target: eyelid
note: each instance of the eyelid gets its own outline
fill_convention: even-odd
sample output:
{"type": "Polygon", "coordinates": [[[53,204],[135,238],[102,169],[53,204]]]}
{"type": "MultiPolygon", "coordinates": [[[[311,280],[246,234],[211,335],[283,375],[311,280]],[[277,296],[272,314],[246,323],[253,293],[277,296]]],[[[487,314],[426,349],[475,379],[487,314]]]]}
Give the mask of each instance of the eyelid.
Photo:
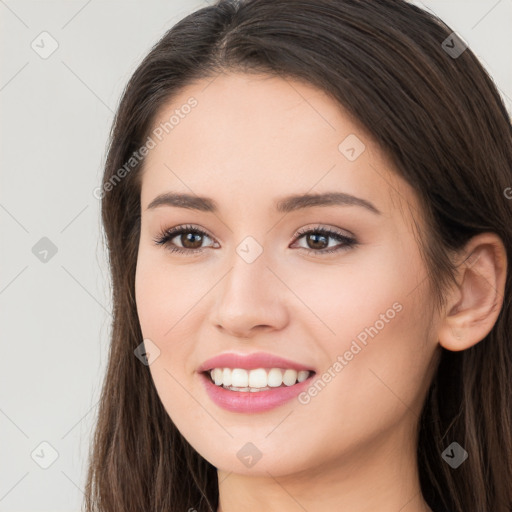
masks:
{"type": "Polygon", "coordinates": [[[341,253],[358,245],[359,243],[356,237],[350,232],[346,231],[345,233],[340,228],[326,226],[321,224],[317,224],[313,226],[306,226],[297,230],[294,236],[294,244],[301,240],[307,233],[320,233],[328,238],[337,239],[339,243],[333,248],[327,248],[316,250],[308,248],[299,247],[309,255],[321,258],[328,255],[341,253]]]}
{"type": "Polygon", "coordinates": [[[343,237],[348,238],[356,238],[352,232],[335,227],[318,223],[317,224],[304,226],[296,231],[294,236],[296,237],[312,231],[316,232],[317,231],[322,231],[326,232],[335,233],[343,237]]]}
{"type": "MultiPolygon", "coordinates": [[[[359,244],[355,236],[349,232],[344,233],[339,228],[331,227],[320,224],[305,226],[296,231],[293,237],[293,244],[296,243],[306,235],[310,233],[319,233],[329,238],[338,239],[339,242],[335,248],[325,248],[317,250],[308,248],[298,247],[307,253],[322,257],[329,253],[337,253],[355,246],[359,244]]],[[[214,241],[214,244],[218,244],[215,238],[204,229],[195,225],[185,224],[187,225],[178,225],[174,227],[166,229],[162,229],[159,235],[153,239],[155,244],[164,246],[168,245],[169,241],[183,233],[188,233],[192,232],[209,238],[214,241]]],[[[208,247],[201,247],[193,249],[189,249],[173,245],[167,248],[172,252],[182,253],[186,255],[192,255],[203,252],[208,247]]]]}
{"type": "MultiPolygon", "coordinates": [[[[213,236],[209,234],[206,230],[197,226],[188,224],[184,224],[169,228],[162,228],[157,237],[153,239],[154,243],[158,245],[165,245],[171,239],[183,233],[189,232],[193,232],[207,237],[211,239],[216,243],[218,243],[213,236]]],[[[183,252],[187,252],[191,253],[202,250],[203,248],[197,249],[183,249],[183,252]]]]}

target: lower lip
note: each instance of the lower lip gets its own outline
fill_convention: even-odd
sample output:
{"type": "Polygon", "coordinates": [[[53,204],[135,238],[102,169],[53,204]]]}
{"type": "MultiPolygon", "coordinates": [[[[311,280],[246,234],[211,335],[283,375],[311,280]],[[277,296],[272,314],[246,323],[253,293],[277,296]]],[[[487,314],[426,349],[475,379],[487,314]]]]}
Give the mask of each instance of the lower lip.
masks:
{"type": "Polygon", "coordinates": [[[249,391],[244,392],[227,390],[220,386],[215,385],[207,375],[201,372],[200,376],[203,381],[206,390],[211,400],[217,405],[222,408],[232,412],[249,413],[254,413],[267,411],[279,406],[291,400],[303,391],[309,386],[314,373],[305,380],[292,386],[287,386],[277,387],[270,390],[253,392],[249,391]]]}

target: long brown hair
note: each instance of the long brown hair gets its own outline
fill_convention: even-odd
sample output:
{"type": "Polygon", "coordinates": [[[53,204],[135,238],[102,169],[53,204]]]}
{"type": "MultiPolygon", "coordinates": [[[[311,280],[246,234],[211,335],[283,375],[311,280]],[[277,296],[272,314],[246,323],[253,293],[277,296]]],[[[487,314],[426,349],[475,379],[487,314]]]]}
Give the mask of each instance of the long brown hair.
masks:
{"type": "MultiPolygon", "coordinates": [[[[437,306],[443,305],[443,295],[455,272],[449,253],[460,249],[473,235],[488,231],[499,234],[506,248],[508,261],[512,261],[512,192],[512,152],[511,121],[495,85],[469,47],[458,55],[448,49],[464,50],[451,29],[433,15],[402,0],[220,0],[183,18],[162,37],[135,71],[124,92],[113,124],[101,192],[102,214],[113,286],[113,320],[110,351],[91,451],[84,510],[107,512],[217,511],[218,501],[217,471],[186,442],[163,408],[147,367],[134,356],[134,350],[142,341],[133,290],[140,230],[140,172],[144,159],[128,162],[145,143],[159,109],[182,88],[194,81],[228,71],[256,72],[302,80],[325,91],[359,121],[391,159],[399,175],[415,189],[428,227],[419,241],[437,306]]],[[[512,334],[511,276],[508,272],[503,305],[496,323],[486,338],[467,350],[454,353],[443,349],[419,422],[418,462],[423,496],[435,512],[510,512],[512,508],[512,334]],[[456,471],[446,464],[440,454],[454,440],[468,451],[469,457],[456,471]]]]}

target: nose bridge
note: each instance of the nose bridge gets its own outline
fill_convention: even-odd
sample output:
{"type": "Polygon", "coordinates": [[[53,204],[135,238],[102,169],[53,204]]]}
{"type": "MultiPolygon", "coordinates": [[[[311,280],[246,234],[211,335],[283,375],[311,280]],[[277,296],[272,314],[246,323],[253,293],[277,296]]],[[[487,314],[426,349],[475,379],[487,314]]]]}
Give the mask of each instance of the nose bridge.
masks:
{"type": "Polygon", "coordinates": [[[280,298],[278,281],[268,267],[272,266],[269,256],[260,243],[253,237],[247,236],[236,247],[230,262],[230,268],[219,289],[214,317],[215,324],[229,331],[235,332],[246,335],[253,327],[265,325],[274,327],[281,327],[286,317],[284,304],[280,298]]]}
{"type": "Polygon", "coordinates": [[[223,287],[223,294],[224,298],[238,299],[238,301],[248,302],[252,300],[257,301],[261,300],[260,294],[268,299],[270,298],[266,290],[268,286],[268,279],[271,274],[266,267],[270,264],[268,254],[263,250],[263,246],[252,237],[247,237],[235,247],[235,250],[230,262],[230,270],[225,280],[223,287]]]}

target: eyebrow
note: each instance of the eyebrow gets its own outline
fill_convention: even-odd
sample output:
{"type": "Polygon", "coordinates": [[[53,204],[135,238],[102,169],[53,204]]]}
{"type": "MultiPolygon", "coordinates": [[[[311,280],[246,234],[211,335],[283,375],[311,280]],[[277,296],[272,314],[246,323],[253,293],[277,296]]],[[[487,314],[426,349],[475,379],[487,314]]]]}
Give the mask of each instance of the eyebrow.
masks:
{"type": "MultiPolygon", "coordinates": [[[[329,193],[301,194],[288,196],[280,199],[275,203],[275,207],[278,212],[286,213],[312,207],[325,206],[357,206],[365,208],[375,214],[380,215],[381,213],[372,203],[366,200],[346,193],[338,192],[327,192],[329,193]]],[[[211,198],[183,193],[176,193],[168,192],[160,195],[153,199],[147,208],[148,210],[163,206],[168,206],[177,207],[207,212],[215,213],[219,211],[217,203],[211,198]]]]}

